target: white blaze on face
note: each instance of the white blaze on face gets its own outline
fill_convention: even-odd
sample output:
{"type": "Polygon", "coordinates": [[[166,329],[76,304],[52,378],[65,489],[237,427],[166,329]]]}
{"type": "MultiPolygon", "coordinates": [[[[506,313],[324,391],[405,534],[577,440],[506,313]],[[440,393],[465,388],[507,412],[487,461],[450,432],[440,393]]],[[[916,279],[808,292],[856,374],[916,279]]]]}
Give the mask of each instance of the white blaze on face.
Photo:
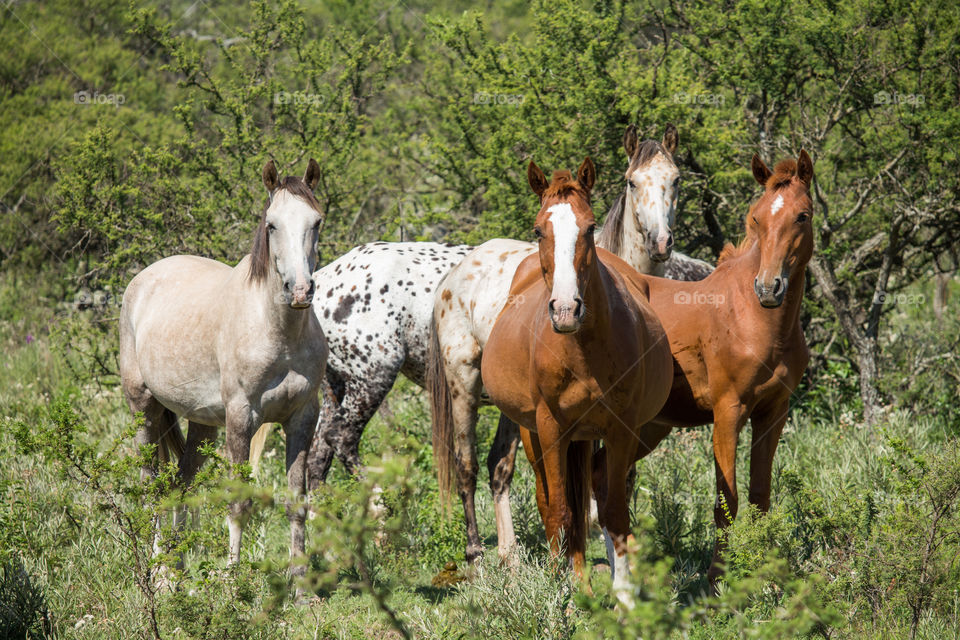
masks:
{"type": "Polygon", "coordinates": [[[547,210],[551,214],[549,220],[552,225],[554,237],[554,269],[552,299],[556,300],[558,307],[566,304],[575,305],[574,301],[578,296],[577,274],[574,265],[575,248],[579,231],[576,221],[576,217],[569,203],[559,203],[552,206],[547,210]]]}
{"type": "Polygon", "coordinates": [[[784,203],[782,195],[778,195],[774,201],[771,206],[771,215],[776,215],[781,208],[783,207],[784,203]]]}

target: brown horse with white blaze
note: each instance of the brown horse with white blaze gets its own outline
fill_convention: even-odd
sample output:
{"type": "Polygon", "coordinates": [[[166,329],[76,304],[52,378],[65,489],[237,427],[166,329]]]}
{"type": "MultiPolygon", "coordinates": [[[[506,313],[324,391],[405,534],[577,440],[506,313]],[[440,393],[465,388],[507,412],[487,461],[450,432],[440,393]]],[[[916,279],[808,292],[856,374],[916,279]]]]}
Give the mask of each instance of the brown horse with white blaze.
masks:
{"type": "Polygon", "coordinates": [[[621,594],[627,582],[626,543],[630,525],[625,492],[627,474],[636,457],[647,445],[643,426],[661,410],[669,392],[672,368],[669,347],[659,321],[647,301],[643,284],[637,285],[639,275],[624,261],[594,245],[595,219],[588,200],[596,174],[588,157],[578,169],[576,180],[568,171],[557,171],[550,182],[532,161],[528,168],[528,182],[541,201],[534,231],[539,243],[537,253],[524,259],[515,273],[508,300],[491,332],[482,357],[482,381],[493,403],[521,427],[524,449],[536,473],[538,506],[555,554],[564,536],[567,555],[577,573],[583,573],[592,442],[601,438],[612,452],[606,459],[607,496],[604,519],[615,545],[614,584],[621,594]]]}

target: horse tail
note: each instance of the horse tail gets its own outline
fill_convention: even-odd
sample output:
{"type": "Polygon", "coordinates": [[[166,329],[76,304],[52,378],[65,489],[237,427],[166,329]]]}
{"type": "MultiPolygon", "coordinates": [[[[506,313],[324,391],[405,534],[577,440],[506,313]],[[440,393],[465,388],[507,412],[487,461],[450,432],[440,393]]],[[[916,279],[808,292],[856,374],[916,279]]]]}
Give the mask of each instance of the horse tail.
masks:
{"type": "Polygon", "coordinates": [[[250,442],[249,457],[249,461],[252,469],[252,473],[255,477],[258,472],[262,455],[265,447],[266,439],[269,434],[272,423],[263,423],[252,437],[250,442]]]}
{"type": "Polygon", "coordinates": [[[432,318],[431,322],[429,343],[425,375],[425,387],[430,398],[430,404],[432,428],[432,443],[441,503],[445,506],[449,505],[453,482],[453,473],[455,466],[452,401],[448,387],[443,356],[439,340],[436,318],[432,318]]]}
{"type": "Polygon", "coordinates": [[[567,455],[567,479],[566,486],[567,502],[573,517],[573,530],[567,534],[569,545],[586,544],[587,520],[592,481],[591,462],[593,455],[593,441],[574,441],[569,444],[567,455]]]}
{"type": "Polygon", "coordinates": [[[161,436],[158,446],[163,449],[160,460],[173,461],[173,456],[178,460],[182,459],[185,449],[185,438],[181,429],[177,415],[169,409],[164,408],[163,413],[163,422],[167,425],[161,436]]]}

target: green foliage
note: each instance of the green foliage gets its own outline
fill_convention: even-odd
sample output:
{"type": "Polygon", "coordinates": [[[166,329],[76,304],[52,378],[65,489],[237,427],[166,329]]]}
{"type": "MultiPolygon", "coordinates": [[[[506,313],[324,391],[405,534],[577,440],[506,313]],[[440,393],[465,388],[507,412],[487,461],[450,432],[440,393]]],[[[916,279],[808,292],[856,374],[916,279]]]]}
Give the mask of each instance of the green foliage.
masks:
{"type": "Polygon", "coordinates": [[[245,563],[239,563],[225,570],[214,569],[209,562],[201,562],[193,579],[182,583],[177,591],[162,598],[159,608],[162,616],[175,621],[186,636],[200,640],[234,639],[243,640],[261,640],[284,637],[282,628],[278,628],[278,609],[263,610],[263,604],[271,595],[263,580],[259,567],[245,563]]]}
{"type": "Polygon", "coordinates": [[[0,636],[7,638],[22,638],[33,640],[50,637],[53,629],[50,613],[47,606],[43,590],[25,570],[22,564],[15,558],[4,561],[0,568],[0,636]]]}
{"type": "MultiPolygon", "coordinates": [[[[217,637],[731,637],[947,637],[960,625],[957,550],[958,319],[955,303],[936,321],[930,315],[930,274],[956,269],[958,164],[957,84],[942,79],[955,76],[960,12],[955,3],[738,1],[721,5],[701,1],[491,2],[480,15],[464,2],[347,3],[181,2],[129,6],[110,0],[8,4],[0,19],[0,82],[0,346],[0,525],[1,603],[20,602],[34,633],[86,638],[162,636],[217,637]],[[492,553],[456,587],[432,587],[431,575],[464,552],[459,509],[446,513],[438,506],[426,410],[413,384],[401,382],[361,443],[369,474],[357,482],[335,468],[328,486],[310,499],[308,586],[316,598],[291,604],[282,445],[276,437],[265,459],[262,486],[224,481],[227,468],[215,452],[191,491],[177,486],[172,466],[143,483],[138,470],[151,451],[133,449],[130,418],[115,383],[116,318],[121,290],[137,270],[166,254],[195,253],[234,263],[244,255],[263,200],[258,170],[269,157],[293,174],[313,155],[324,170],[318,194],[328,214],[320,249],[324,262],[365,240],[526,238],[535,206],[523,173],[530,158],[549,170],[574,167],[589,154],[600,169],[593,207],[600,218],[623,183],[622,131],[630,122],[655,139],[669,120],[679,127],[682,182],[676,246],[705,257],[738,236],[756,186],[746,169],[755,150],[769,162],[807,147],[816,161],[815,216],[818,264],[803,311],[815,365],[798,393],[777,455],[772,512],[761,517],[745,503],[728,535],[727,576],[720,596],[708,598],[706,575],[713,544],[714,470],[708,429],[676,432],[639,464],[633,501],[635,608],[617,608],[601,565],[592,571],[593,594],[580,591],[547,557],[529,466],[520,460],[511,500],[523,550],[518,568],[500,567],[492,553]],[[861,425],[860,337],[875,337],[889,438],[861,425]],[[239,565],[225,570],[224,509],[237,496],[256,500],[239,565]],[[182,503],[192,507],[188,529],[161,528],[159,557],[153,555],[154,523],[182,503]],[[169,570],[180,591],[157,590],[152,577],[169,570]]],[[[493,550],[492,511],[481,468],[477,506],[487,548],[493,550]]],[[[488,448],[496,418],[481,418],[480,449],[488,448]]],[[[602,544],[592,539],[588,558],[603,563],[602,544]]],[[[749,468],[743,445],[737,468],[749,468]]]]}

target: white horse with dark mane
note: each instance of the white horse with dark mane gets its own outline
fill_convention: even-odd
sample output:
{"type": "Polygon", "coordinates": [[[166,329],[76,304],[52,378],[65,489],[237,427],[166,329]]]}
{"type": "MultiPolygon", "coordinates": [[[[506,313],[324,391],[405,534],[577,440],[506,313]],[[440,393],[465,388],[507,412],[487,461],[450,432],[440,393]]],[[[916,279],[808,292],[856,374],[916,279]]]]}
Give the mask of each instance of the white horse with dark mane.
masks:
{"type": "MultiPolygon", "coordinates": [[[[328,350],[322,329],[311,309],[319,229],[324,218],[313,192],[320,175],[320,167],[311,159],[303,179],[290,176],[280,180],[272,160],[264,166],[262,178],[269,195],[249,254],[235,267],[197,256],[173,256],[154,263],[135,276],[124,293],[120,319],[120,345],[119,362],[122,387],[132,412],[142,412],[144,421],[136,437],[137,445],[157,445],[155,457],[164,462],[179,457],[179,482],[189,485],[205,459],[199,448],[215,440],[218,428],[225,427],[227,457],[233,465],[249,461],[251,435],[264,423],[281,422],[286,436],[286,470],[291,495],[287,508],[291,529],[290,556],[304,555],[305,507],[299,498],[305,491],[306,458],[319,414],[318,390],[323,379],[328,350]],[[189,426],[185,441],[178,420],[186,418],[189,426]]],[[[235,562],[240,552],[242,529],[251,507],[249,499],[229,505],[229,562],[235,562]]],[[[155,463],[147,463],[141,471],[145,479],[156,475],[155,463]]],[[[184,509],[174,511],[175,528],[183,524],[184,509]]],[[[301,575],[306,567],[298,562],[290,572],[301,575]]]]}

